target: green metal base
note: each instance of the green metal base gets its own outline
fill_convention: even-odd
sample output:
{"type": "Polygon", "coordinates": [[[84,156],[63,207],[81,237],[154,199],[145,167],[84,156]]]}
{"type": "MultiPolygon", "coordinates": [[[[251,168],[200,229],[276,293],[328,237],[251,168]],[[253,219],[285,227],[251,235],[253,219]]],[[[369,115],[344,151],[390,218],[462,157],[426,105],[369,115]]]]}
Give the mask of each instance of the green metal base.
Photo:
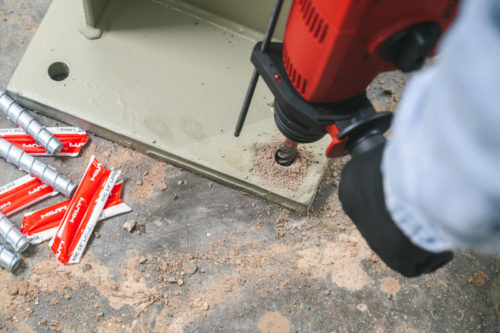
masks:
{"type": "MultiPolygon", "coordinates": [[[[261,33],[223,17],[183,2],[160,2],[129,0],[110,1],[98,23],[103,35],[90,34],[96,39],[86,38],[80,31],[84,21],[83,6],[76,1],[54,0],[48,12],[10,82],[7,90],[22,103],[54,118],[83,128],[96,134],[254,194],[295,210],[304,211],[312,202],[326,163],[323,153],[326,142],[316,143],[311,149],[315,158],[302,185],[295,191],[271,186],[252,170],[256,147],[278,134],[274,124],[271,104],[273,97],[263,82],[258,85],[245,127],[240,138],[233,137],[234,128],[252,71],[249,57],[255,42],[262,38],[261,33]]],[[[271,1],[255,1],[269,7],[271,1]]]]}

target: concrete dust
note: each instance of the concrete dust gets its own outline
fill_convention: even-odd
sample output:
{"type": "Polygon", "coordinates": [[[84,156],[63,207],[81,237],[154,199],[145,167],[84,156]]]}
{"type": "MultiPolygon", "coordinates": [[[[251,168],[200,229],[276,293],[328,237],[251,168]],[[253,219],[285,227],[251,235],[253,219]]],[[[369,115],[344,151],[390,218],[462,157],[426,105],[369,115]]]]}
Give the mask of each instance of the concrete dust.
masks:
{"type": "MultiPolygon", "coordinates": [[[[275,238],[246,241],[238,233],[228,232],[223,238],[209,241],[209,248],[194,250],[188,253],[164,250],[139,254],[137,250],[131,250],[124,253],[125,263],[118,272],[113,273],[96,258],[92,251],[88,251],[79,265],[62,266],[52,257],[34,264],[30,278],[13,280],[12,274],[1,272],[0,281],[9,287],[0,291],[0,296],[7,301],[0,305],[0,313],[7,318],[28,318],[33,308],[30,304],[42,295],[59,298],[64,295],[65,290],[76,290],[86,286],[93,288],[115,310],[132,308],[131,320],[105,313],[105,317],[96,324],[99,332],[185,332],[205,318],[216,316],[227,302],[243,302],[249,293],[265,299],[270,296],[299,295],[303,291],[296,286],[306,286],[316,281],[325,287],[319,294],[330,298],[331,282],[350,291],[358,291],[370,285],[394,296],[399,290],[399,281],[393,278],[382,279],[379,286],[365,271],[369,267],[385,274],[386,269],[374,255],[359,234],[340,212],[337,200],[329,199],[307,218],[299,219],[284,210],[276,210],[271,216],[263,212],[275,229],[275,238]]],[[[264,308],[266,312],[260,317],[255,317],[255,324],[261,332],[290,332],[291,320],[283,315],[287,311],[264,308]]],[[[377,310],[364,302],[353,307],[357,313],[369,313],[377,310]]],[[[59,318],[54,327],[68,329],[59,318]]],[[[10,319],[11,324],[20,329],[22,325],[10,319]]],[[[256,232],[262,227],[255,223],[252,233],[256,232]]],[[[331,182],[336,178],[330,168],[331,182]]],[[[122,233],[120,224],[116,229],[122,233]]],[[[256,220],[265,219],[257,215],[256,220]]]]}
{"type": "MultiPolygon", "coordinates": [[[[0,292],[0,296],[10,301],[0,306],[0,314],[11,319],[20,310],[24,317],[29,317],[27,304],[42,296],[64,297],[65,290],[76,290],[86,286],[94,289],[115,310],[132,308],[131,322],[119,316],[112,317],[106,312],[105,317],[96,324],[100,332],[126,331],[133,332],[183,332],[195,323],[217,312],[222,304],[230,300],[238,301],[249,293],[262,297],[284,293],[301,294],[296,284],[306,285],[318,280],[354,291],[362,289],[373,281],[364,270],[365,265],[374,265],[374,256],[356,230],[343,216],[337,199],[330,196],[320,207],[307,218],[298,219],[290,212],[281,209],[273,213],[262,211],[263,216],[256,216],[258,221],[269,220],[274,228],[276,238],[248,241],[242,240],[239,234],[230,232],[223,238],[210,242],[209,250],[197,251],[190,253],[159,251],[139,254],[135,249],[124,253],[125,262],[118,271],[112,271],[98,260],[90,250],[79,265],[63,266],[51,257],[34,264],[30,278],[4,282],[10,287],[0,292]],[[205,279],[201,274],[207,274],[205,279]]],[[[167,165],[159,162],[147,163],[133,152],[124,148],[122,158],[109,156],[105,147],[89,151],[101,157],[112,166],[125,169],[131,178],[138,169],[142,181],[131,184],[126,192],[143,192],[129,194],[135,199],[147,201],[160,190],[163,181],[173,174],[167,165]],[[129,168],[123,160],[131,159],[129,168]]],[[[278,312],[268,310],[265,314],[255,322],[261,332],[288,332],[290,327],[289,320],[278,312]]],[[[330,186],[338,177],[343,160],[331,165],[327,172],[326,184],[330,186]]],[[[58,318],[53,327],[65,329],[64,322],[58,318]]],[[[0,284],[4,278],[12,279],[11,274],[0,274],[0,284]]],[[[257,223],[252,227],[256,232],[263,226],[257,223]]],[[[328,295],[331,287],[327,287],[321,294],[328,295]]],[[[116,230],[123,233],[121,223],[116,230]]],[[[158,226],[167,224],[161,221],[158,226]]],[[[157,216],[150,221],[157,221],[157,216]]]]}
{"type": "MultiPolygon", "coordinates": [[[[252,284],[267,281],[285,280],[302,273],[291,273],[296,270],[288,270],[286,266],[291,264],[288,260],[294,259],[293,248],[280,244],[273,245],[268,247],[261,248],[262,244],[251,243],[234,245],[234,246],[216,242],[213,251],[183,256],[171,257],[166,258],[160,254],[153,256],[147,265],[161,272],[163,276],[160,280],[166,281],[168,276],[172,277],[183,276],[187,284],[184,288],[166,289],[167,299],[167,305],[160,316],[161,320],[155,323],[156,330],[160,327],[167,327],[167,332],[181,332],[193,322],[208,314],[229,298],[237,298],[245,288],[241,281],[252,284]],[[214,280],[202,285],[196,284],[197,274],[201,274],[197,269],[190,278],[183,270],[187,260],[192,263],[196,260],[222,267],[230,263],[234,268],[231,273],[225,274],[214,273],[214,280]],[[282,269],[275,269],[279,264],[282,269]],[[228,253],[223,254],[227,249],[228,253]]],[[[261,290],[262,294],[269,290],[261,290]]]]}
{"type": "MultiPolygon", "coordinates": [[[[231,244],[215,241],[211,251],[179,255],[160,253],[150,256],[145,264],[150,271],[157,271],[161,274],[154,283],[160,286],[159,294],[164,294],[165,307],[152,320],[152,313],[156,313],[155,309],[141,315],[142,325],[138,320],[136,325],[149,328],[153,331],[182,332],[193,323],[208,315],[229,298],[238,299],[247,289],[247,285],[263,287],[252,290],[258,295],[264,296],[271,292],[279,293],[287,289],[291,281],[306,281],[311,278],[326,278],[329,273],[334,283],[349,289],[358,290],[371,281],[361,267],[360,261],[369,257],[371,253],[358,235],[342,235],[336,240],[318,247],[308,242],[301,244],[288,245],[280,242],[268,245],[264,242],[255,242],[231,244]],[[186,262],[215,266],[211,273],[214,281],[201,284],[197,283],[199,274],[203,274],[206,270],[196,270],[185,273],[186,262]],[[181,276],[185,282],[185,287],[167,283],[170,278],[174,281],[181,276]],[[315,253],[320,253],[319,257],[305,257],[304,254],[315,253]],[[221,274],[223,267],[231,267],[228,273],[221,274]]],[[[263,332],[288,332],[288,320],[276,313],[269,313],[259,320],[259,328],[263,332]]]]}
{"type": "Polygon", "coordinates": [[[0,295],[11,301],[1,303],[0,312],[4,315],[11,315],[21,306],[25,303],[29,303],[36,297],[47,295],[62,293],[69,290],[79,290],[84,283],[94,287],[104,298],[108,299],[111,307],[118,309],[125,305],[130,305],[138,311],[144,310],[144,304],[156,296],[155,288],[148,288],[142,274],[136,268],[139,257],[129,258],[127,266],[120,277],[114,277],[110,270],[96,259],[89,250],[78,265],[63,265],[53,258],[44,259],[33,266],[30,278],[23,278],[13,281],[7,281],[13,277],[3,271],[0,275],[0,283],[5,283],[6,289],[0,291],[0,295]]]}
{"type": "MultiPolygon", "coordinates": [[[[112,168],[121,170],[125,185],[124,189],[132,198],[136,202],[140,204],[146,203],[156,193],[165,191],[168,187],[166,182],[167,176],[167,171],[173,167],[165,163],[157,161],[150,162],[150,158],[142,154],[131,149],[118,147],[110,142],[104,141],[100,141],[98,147],[92,140],[84,150],[82,156],[84,160],[88,160],[93,154],[106,168],[112,168]]],[[[80,170],[72,170],[73,174],[79,175],[83,172],[83,168],[80,170]]]]}
{"type": "Polygon", "coordinates": [[[363,303],[359,304],[356,307],[359,311],[364,312],[366,312],[368,309],[367,305],[363,303]]]}
{"type": "Polygon", "coordinates": [[[239,282],[240,277],[234,274],[233,275],[225,276],[216,281],[208,283],[205,287],[198,289],[196,293],[190,295],[187,301],[180,303],[176,302],[168,305],[174,306],[177,314],[168,325],[167,332],[183,332],[185,328],[195,321],[208,314],[208,310],[223,302],[229,297],[233,298],[238,296],[242,288],[239,282]]]}
{"type": "Polygon", "coordinates": [[[114,292],[108,295],[109,302],[111,307],[118,309],[127,304],[133,306],[136,311],[136,316],[144,311],[155,302],[160,299],[160,294],[153,288],[148,287],[142,273],[136,268],[141,257],[135,256],[128,259],[126,268],[122,270],[121,275],[125,280],[120,281],[119,287],[113,285],[114,292]]]}
{"type": "Polygon", "coordinates": [[[403,323],[396,327],[394,331],[396,333],[419,333],[423,331],[420,329],[416,329],[413,327],[408,323],[403,322],[403,323]]]}
{"type": "Polygon", "coordinates": [[[392,296],[396,294],[400,289],[400,285],[398,280],[394,278],[390,277],[387,277],[382,279],[380,285],[380,289],[388,295],[392,296]]]}
{"type": "Polygon", "coordinates": [[[259,321],[258,325],[259,333],[290,333],[290,325],[288,319],[279,313],[277,312],[268,312],[263,315],[259,321]]]}
{"type": "Polygon", "coordinates": [[[136,183],[135,188],[132,194],[134,201],[143,204],[148,200],[151,199],[155,192],[155,191],[162,192],[167,189],[167,185],[165,180],[167,176],[167,167],[165,163],[159,162],[155,162],[152,166],[150,170],[142,173],[142,179],[139,179],[136,183]]]}
{"type": "Polygon", "coordinates": [[[367,244],[356,231],[349,235],[341,234],[337,242],[333,242],[323,243],[318,246],[310,247],[300,251],[301,258],[299,261],[299,268],[306,271],[310,271],[313,276],[326,279],[329,274],[333,282],[339,286],[351,290],[359,290],[369,284],[371,280],[361,266],[361,260],[368,258],[372,253],[367,244]]]}
{"type": "Polygon", "coordinates": [[[33,313],[33,306],[37,305],[39,297],[57,294],[62,294],[70,290],[77,290],[84,284],[88,284],[93,286],[105,295],[110,295],[109,289],[110,283],[110,274],[108,269],[94,260],[91,251],[83,257],[80,265],[72,265],[64,266],[52,257],[47,259],[42,260],[33,266],[30,278],[20,278],[14,281],[12,274],[4,271],[0,271],[0,283],[7,288],[0,288],[0,314],[8,318],[16,317],[20,318],[25,315],[28,317],[33,313]],[[92,261],[92,268],[84,272],[81,268],[91,264],[88,263],[92,261]]]}
{"type": "Polygon", "coordinates": [[[205,288],[205,295],[204,299],[210,304],[218,304],[224,301],[228,297],[235,297],[239,294],[242,289],[240,282],[240,276],[237,274],[231,274],[217,281],[212,282],[208,284],[205,288]]]}
{"type": "Polygon", "coordinates": [[[473,273],[473,276],[468,279],[468,283],[472,284],[478,287],[481,287],[485,285],[488,280],[488,276],[483,272],[479,271],[477,271],[473,273]]]}
{"type": "Polygon", "coordinates": [[[182,255],[178,254],[173,255],[162,253],[157,253],[149,257],[144,264],[149,271],[156,271],[160,273],[154,283],[159,286],[159,294],[163,294],[163,301],[165,306],[154,319],[151,314],[156,312],[154,307],[140,315],[140,319],[136,323],[137,327],[148,327],[155,332],[183,332],[189,325],[216,310],[218,305],[223,303],[230,298],[237,299],[246,290],[245,285],[265,284],[263,288],[254,292],[263,295],[273,290],[283,290],[292,278],[305,278],[310,275],[297,269],[296,263],[299,258],[295,252],[296,248],[279,243],[267,246],[262,242],[255,242],[231,245],[226,243],[214,242],[212,251],[182,255]],[[211,280],[201,284],[197,282],[199,275],[205,272],[198,269],[185,272],[188,263],[192,264],[200,261],[206,265],[215,265],[211,280]],[[169,283],[170,278],[174,281],[181,276],[184,280],[186,285],[181,286],[169,283]],[[221,269],[229,264],[232,268],[228,273],[220,274],[221,269]]]}
{"type": "MultiPolygon", "coordinates": [[[[78,291],[85,287],[95,288],[101,297],[108,300],[110,306],[115,309],[120,309],[125,306],[131,306],[138,317],[151,306],[158,302],[162,302],[162,296],[156,292],[156,288],[148,287],[142,274],[137,268],[139,257],[133,257],[128,259],[127,265],[120,276],[114,276],[107,267],[96,260],[92,252],[87,252],[79,265],[63,265],[53,258],[44,259],[33,265],[31,277],[14,280],[12,274],[5,271],[0,271],[0,281],[6,288],[0,289],[0,314],[6,318],[10,318],[11,322],[20,330],[23,326],[15,322],[15,318],[30,317],[38,305],[38,298],[54,295],[48,303],[54,307],[60,303],[59,298],[71,300],[70,291],[78,291]]],[[[119,318],[113,318],[106,321],[105,330],[110,332],[117,327],[123,328],[119,318]]],[[[49,318],[54,324],[52,328],[66,330],[59,323],[49,318]]],[[[86,307],[92,307],[91,303],[86,307]]]]}
{"type": "Polygon", "coordinates": [[[130,329],[126,330],[125,328],[126,328],[122,323],[121,319],[117,318],[111,318],[100,322],[98,330],[98,332],[105,333],[127,332],[128,332],[132,331],[130,329]]]}
{"type": "Polygon", "coordinates": [[[37,288],[35,284],[30,284],[28,280],[22,279],[12,281],[12,275],[8,272],[4,270],[0,270],[0,282],[4,287],[0,288],[0,299],[2,300],[0,303],[0,313],[6,318],[14,316],[22,317],[31,315],[32,310],[29,305],[30,301],[33,299],[33,295],[37,293],[37,288]]]}
{"type": "Polygon", "coordinates": [[[289,166],[280,166],[275,160],[275,153],[283,142],[283,137],[275,136],[268,142],[257,147],[253,165],[255,172],[269,184],[279,188],[285,188],[295,192],[303,183],[313,159],[312,153],[303,145],[298,145],[298,156],[295,162],[289,166]]]}

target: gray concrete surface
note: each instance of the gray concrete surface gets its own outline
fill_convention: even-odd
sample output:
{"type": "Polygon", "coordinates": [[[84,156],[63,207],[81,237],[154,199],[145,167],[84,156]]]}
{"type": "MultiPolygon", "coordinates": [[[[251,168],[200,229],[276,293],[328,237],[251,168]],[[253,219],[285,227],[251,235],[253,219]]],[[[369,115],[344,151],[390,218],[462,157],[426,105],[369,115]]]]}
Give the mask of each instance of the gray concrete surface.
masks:
{"type": "MultiPolygon", "coordinates": [[[[124,170],[125,189],[124,200],[134,208],[133,213],[101,222],[80,265],[61,266],[45,244],[28,249],[21,269],[14,275],[0,270],[0,331],[15,332],[75,331],[192,332],[499,332],[500,287],[498,258],[488,258],[469,253],[458,253],[451,264],[433,274],[413,279],[403,278],[386,268],[367,247],[340,208],[337,198],[336,187],[343,160],[332,161],[310,214],[302,216],[119,146],[94,136],[81,157],[72,159],[45,159],[77,182],[91,154],[95,154],[107,166],[124,170]],[[130,233],[123,230],[122,224],[135,220],[141,229],[130,233]]],[[[0,1],[0,88],[4,88],[51,1],[0,1]]],[[[393,73],[381,76],[368,91],[378,108],[394,108],[406,78],[393,73]]],[[[22,176],[22,172],[0,160],[0,185],[22,176]]],[[[36,206],[43,207],[63,199],[57,196],[36,206]]],[[[48,125],[58,125],[54,121],[41,117],[41,121],[48,125]]],[[[0,119],[1,128],[13,126],[7,121],[0,119]]],[[[11,219],[20,226],[22,213],[11,219]]]]}

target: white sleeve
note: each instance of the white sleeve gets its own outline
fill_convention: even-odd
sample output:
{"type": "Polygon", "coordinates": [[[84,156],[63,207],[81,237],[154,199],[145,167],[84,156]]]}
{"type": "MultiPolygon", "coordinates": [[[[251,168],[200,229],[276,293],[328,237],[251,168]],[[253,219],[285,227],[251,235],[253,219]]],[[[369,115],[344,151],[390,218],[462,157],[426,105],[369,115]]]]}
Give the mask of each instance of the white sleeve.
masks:
{"type": "Polygon", "coordinates": [[[426,70],[416,75],[409,83],[396,114],[391,137],[385,149],[382,167],[386,204],[396,224],[414,243],[430,251],[437,252],[452,249],[474,249],[488,253],[500,253],[500,0],[474,0],[463,2],[458,18],[441,43],[436,63],[426,70]]]}

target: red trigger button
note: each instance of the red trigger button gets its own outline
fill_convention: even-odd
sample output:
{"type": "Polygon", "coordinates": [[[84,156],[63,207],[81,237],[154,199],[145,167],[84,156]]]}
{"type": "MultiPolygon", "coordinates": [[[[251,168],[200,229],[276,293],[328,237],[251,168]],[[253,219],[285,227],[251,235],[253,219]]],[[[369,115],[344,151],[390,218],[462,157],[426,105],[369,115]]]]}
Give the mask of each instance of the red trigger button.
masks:
{"type": "Polygon", "coordinates": [[[332,138],[332,142],[330,144],[327,148],[325,153],[326,157],[331,158],[337,157],[341,156],[344,151],[348,138],[338,139],[337,135],[339,134],[339,130],[338,127],[334,124],[325,127],[325,130],[329,133],[332,138]]]}

